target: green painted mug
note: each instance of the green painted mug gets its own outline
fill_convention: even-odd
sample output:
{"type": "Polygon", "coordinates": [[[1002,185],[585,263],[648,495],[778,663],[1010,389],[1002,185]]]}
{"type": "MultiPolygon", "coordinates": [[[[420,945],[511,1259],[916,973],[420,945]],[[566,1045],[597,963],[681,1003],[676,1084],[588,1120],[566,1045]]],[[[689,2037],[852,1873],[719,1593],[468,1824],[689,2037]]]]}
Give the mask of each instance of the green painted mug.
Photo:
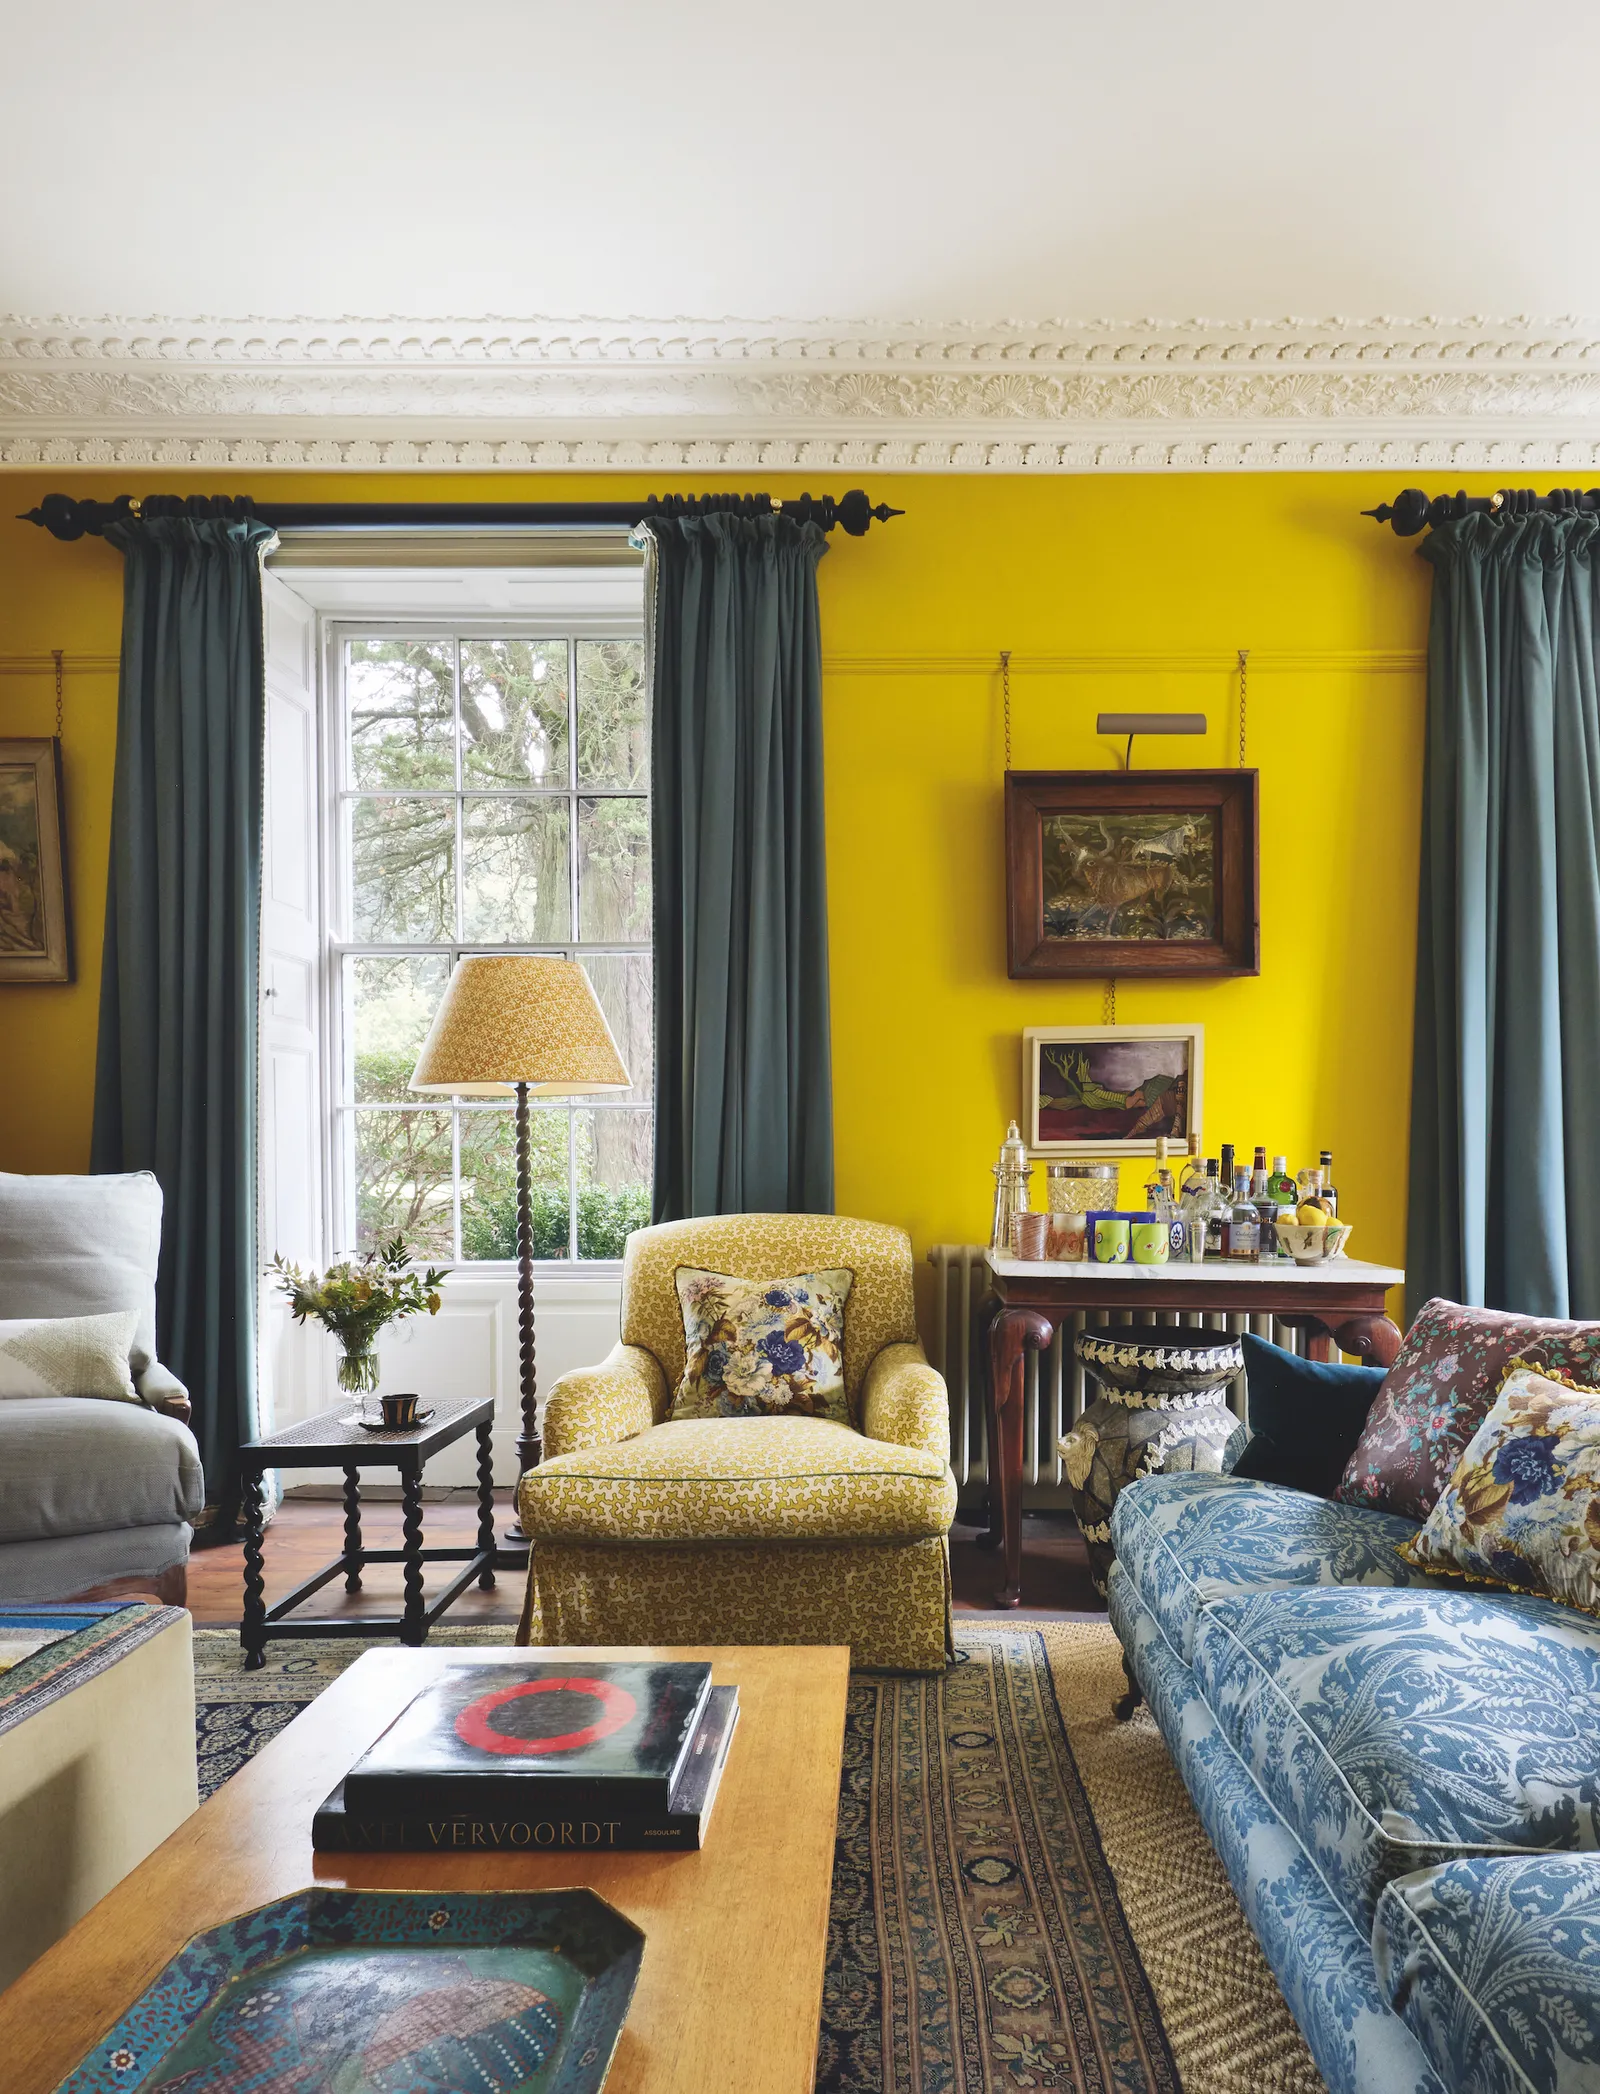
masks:
{"type": "Polygon", "coordinates": [[[1160,1265],[1168,1261],[1170,1249],[1170,1234],[1168,1225],[1161,1221],[1134,1221],[1130,1230],[1132,1262],[1142,1266],[1160,1265]]]}
{"type": "Polygon", "coordinates": [[[1094,1260],[1101,1263],[1128,1263],[1130,1243],[1130,1224],[1124,1216],[1100,1216],[1094,1221],[1094,1260]]]}

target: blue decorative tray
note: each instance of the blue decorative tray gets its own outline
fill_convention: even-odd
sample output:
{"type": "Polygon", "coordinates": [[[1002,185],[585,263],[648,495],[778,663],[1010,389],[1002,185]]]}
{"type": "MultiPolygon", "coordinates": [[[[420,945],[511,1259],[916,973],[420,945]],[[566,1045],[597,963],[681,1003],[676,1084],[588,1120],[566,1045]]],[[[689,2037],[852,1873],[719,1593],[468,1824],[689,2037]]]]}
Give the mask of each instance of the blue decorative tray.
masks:
{"type": "Polygon", "coordinates": [[[448,2094],[595,2094],[604,2082],[637,1977],[645,1938],[638,1928],[589,1890],[463,1894],[339,1890],[317,1886],[270,1904],[190,1940],[57,2091],[66,2094],[448,2094]]]}

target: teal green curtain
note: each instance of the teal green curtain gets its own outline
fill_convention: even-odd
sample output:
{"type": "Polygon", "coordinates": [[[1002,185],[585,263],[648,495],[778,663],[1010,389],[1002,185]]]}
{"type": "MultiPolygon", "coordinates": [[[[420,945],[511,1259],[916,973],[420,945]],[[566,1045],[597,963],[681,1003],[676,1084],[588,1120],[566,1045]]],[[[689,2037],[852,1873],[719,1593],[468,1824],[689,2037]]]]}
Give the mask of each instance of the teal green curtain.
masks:
{"type": "Polygon", "coordinates": [[[254,1430],[256,1233],[257,960],[264,716],[261,557],[271,531],[250,520],[171,516],[115,523],[105,534],[125,555],[124,619],[91,1170],[111,1172],[149,1168],[164,1189],[163,1241],[156,1291],[160,1356],[188,1386],[218,1532],[227,1531],[238,1502],[238,1447],[254,1430]]]}
{"type": "Polygon", "coordinates": [[[1419,550],[1433,565],[1409,1190],[1408,1293],[1413,1308],[1431,1295],[1543,1315],[1600,1318],[1600,1094],[1595,1075],[1600,1038],[1600,661],[1600,523],[1574,513],[1502,520],[1478,515],[1437,527],[1419,550]]]}
{"type": "Polygon", "coordinates": [[[656,990],[656,1141],[653,1219],[753,1211],[833,1211],[833,1153],[817,566],[827,543],[818,527],[782,518],[717,515],[652,520],[652,824],[656,990]]]}

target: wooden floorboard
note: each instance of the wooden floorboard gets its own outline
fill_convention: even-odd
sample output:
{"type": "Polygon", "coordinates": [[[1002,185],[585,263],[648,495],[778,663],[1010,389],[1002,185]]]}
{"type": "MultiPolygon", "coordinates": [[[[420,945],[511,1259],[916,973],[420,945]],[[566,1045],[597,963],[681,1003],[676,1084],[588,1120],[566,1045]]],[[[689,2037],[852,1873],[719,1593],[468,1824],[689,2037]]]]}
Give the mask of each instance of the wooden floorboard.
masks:
{"type": "MultiPolygon", "coordinates": [[[[1028,1604],[1018,1612],[1021,1617],[1055,1618],[1105,1611],[1091,1584],[1084,1544],[1070,1515],[1036,1514],[1024,1520],[1023,1587],[1028,1604]]],[[[286,1498],[268,1531],[265,1546],[266,1603],[270,1605],[341,1552],[343,1541],[343,1512],[336,1501],[286,1498]]],[[[235,1545],[193,1551],[189,1564],[188,1605],[197,1626],[235,1626],[240,1616],[243,1572],[242,1547],[235,1545]]],[[[951,1563],[956,1612],[991,1612],[1001,1575],[997,1556],[976,1546],[975,1529],[959,1525],[952,1533],[951,1563]]],[[[402,1600],[399,1565],[371,1567],[359,1595],[347,1595],[337,1579],[311,1601],[312,1612],[335,1617],[399,1613],[402,1600]]],[[[458,1625],[517,1622],[522,1604],[518,1575],[502,1572],[494,1592],[466,1591],[444,1619],[458,1625]]],[[[465,1498],[424,1505],[424,1540],[428,1545],[461,1546],[476,1540],[477,1505],[465,1498]]],[[[400,1546],[400,1505],[367,1499],[363,1507],[364,1539],[374,1549],[400,1546]]],[[[500,1493],[499,1531],[510,1525],[509,1493],[500,1493]]],[[[438,1566],[435,1576],[447,1579],[451,1566],[438,1566]]]]}

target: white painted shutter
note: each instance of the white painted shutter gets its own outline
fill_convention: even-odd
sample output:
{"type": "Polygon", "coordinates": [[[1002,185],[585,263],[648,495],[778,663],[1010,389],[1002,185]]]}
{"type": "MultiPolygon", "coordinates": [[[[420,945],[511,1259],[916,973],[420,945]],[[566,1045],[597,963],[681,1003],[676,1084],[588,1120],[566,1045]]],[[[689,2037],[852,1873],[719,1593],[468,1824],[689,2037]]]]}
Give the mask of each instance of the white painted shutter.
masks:
{"type": "MultiPolygon", "coordinates": [[[[260,940],[259,1228],[262,1265],[278,1251],[302,1263],[320,1263],[322,1248],[319,858],[320,808],[315,610],[269,572],[263,578],[265,634],[265,790],[260,940]]],[[[270,1375],[264,1375],[263,1412],[270,1419],[270,1375]]],[[[264,1366],[274,1348],[263,1345],[264,1366]]]]}

